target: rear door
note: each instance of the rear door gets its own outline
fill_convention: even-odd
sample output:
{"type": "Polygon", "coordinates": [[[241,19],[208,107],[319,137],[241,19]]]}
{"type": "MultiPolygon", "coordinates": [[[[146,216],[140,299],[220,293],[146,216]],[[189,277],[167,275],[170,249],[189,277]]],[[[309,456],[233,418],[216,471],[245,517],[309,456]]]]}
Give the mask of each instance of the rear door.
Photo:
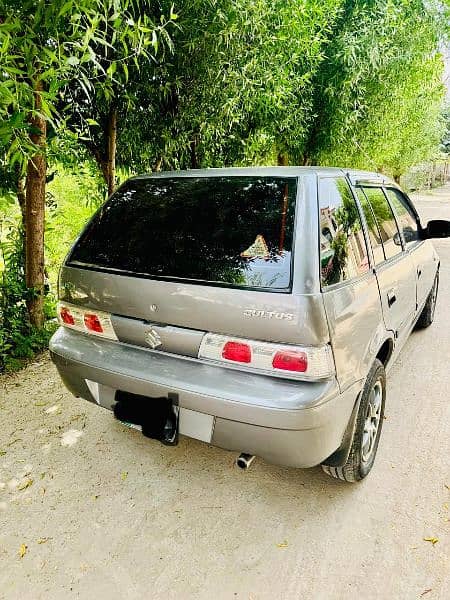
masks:
{"type": "Polygon", "coordinates": [[[375,268],[386,327],[394,332],[394,338],[404,339],[409,333],[416,311],[416,279],[415,266],[410,255],[406,250],[394,215],[382,188],[377,186],[362,185],[356,188],[365,217],[373,252],[375,268]]]}
{"type": "Polygon", "coordinates": [[[377,281],[374,272],[370,267],[365,236],[360,213],[347,180],[343,177],[320,177],[319,182],[319,204],[321,287],[330,330],[330,335],[335,361],[338,380],[341,388],[345,389],[355,381],[365,376],[370,367],[371,347],[372,343],[384,330],[377,281]]]}

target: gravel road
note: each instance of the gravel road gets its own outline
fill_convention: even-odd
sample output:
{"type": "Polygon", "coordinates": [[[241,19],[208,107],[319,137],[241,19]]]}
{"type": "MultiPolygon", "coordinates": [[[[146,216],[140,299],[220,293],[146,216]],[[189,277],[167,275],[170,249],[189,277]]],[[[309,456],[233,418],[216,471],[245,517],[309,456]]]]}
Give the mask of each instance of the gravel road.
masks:
{"type": "MultiPolygon", "coordinates": [[[[110,413],[73,397],[63,388],[46,354],[16,375],[0,378],[0,598],[28,600],[70,598],[97,599],[305,599],[450,599],[450,240],[435,242],[441,258],[441,288],[435,323],[427,330],[413,333],[389,376],[387,412],[378,458],[372,474],[363,483],[349,486],[329,478],[318,468],[301,471],[273,466],[258,459],[247,473],[233,466],[235,455],[183,437],[176,448],[163,447],[114,421],[110,413]]],[[[425,219],[450,217],[450,186],[422,196],[416,202],[425,219]]]]}

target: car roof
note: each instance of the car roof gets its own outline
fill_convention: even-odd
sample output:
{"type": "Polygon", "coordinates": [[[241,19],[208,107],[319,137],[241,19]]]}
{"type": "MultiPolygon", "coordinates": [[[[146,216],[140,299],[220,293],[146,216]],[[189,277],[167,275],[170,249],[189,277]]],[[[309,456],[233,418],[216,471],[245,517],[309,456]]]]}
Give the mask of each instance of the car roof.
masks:
{"type": "Polygon", "coordinates": [[[303,175],[314,174],[318,176],[333,176],[346,175],[354,182],[359,181],[370,182],[379,184],[385,182],[393,183],[389,178],[382,174],[368,171],[336,167],[316,166],[260,166],[256,167],[238,167],[218,168],[196,169],[173,171],[163,171],[145,174],[134,177],[132,179],[162,178],[185,177],[209,177],[232,176],[247,176],[251,175],[296,177],[303,175]]]}

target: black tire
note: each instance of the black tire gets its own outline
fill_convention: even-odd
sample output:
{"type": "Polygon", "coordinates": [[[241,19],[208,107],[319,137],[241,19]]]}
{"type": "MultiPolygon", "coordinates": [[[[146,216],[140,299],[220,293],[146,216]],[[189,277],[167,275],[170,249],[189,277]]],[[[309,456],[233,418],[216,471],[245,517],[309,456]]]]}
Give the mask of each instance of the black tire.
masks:
{"type": "Polygon", "coordinates": [[[374,463],[377,451],[383,423],[386,393],[386,377],[383,364],[376,358],[369,372],[362,392],[358,414],[350,451],[347,461],[343,466],[337,467],[322,465],[324,472],[333,477],[348,482],[360,481],[368,475],[374,463]],[[367,424],[375,422],[375,417],[371,416],[375,406],[379,406],[377,413],[377,426],[375,432],[372,428],[367,434],[367,424]]]}
{"type": "Polygon", "coordinates": [[[439,271],[437,271],[434,282],[423,309],[418,320],[416,324],[416,329],[421,329],[429,327],[432,323],[434,319],[435,310],[436,304],[439,285],[439,271]]]}

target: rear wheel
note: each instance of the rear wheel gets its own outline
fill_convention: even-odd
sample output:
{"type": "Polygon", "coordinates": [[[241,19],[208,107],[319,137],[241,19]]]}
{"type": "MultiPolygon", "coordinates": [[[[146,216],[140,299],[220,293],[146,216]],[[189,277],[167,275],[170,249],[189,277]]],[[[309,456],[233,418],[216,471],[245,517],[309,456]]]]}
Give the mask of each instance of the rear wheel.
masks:
{"type": "Polygon", "coordinates": [[[433,286],[430,292],[416,325],[416,328],[425,328],[431,325],[434,319],[435,310],[437,298],[439,283],[439,270],[436,274],[433,286]]]}
{"type": "Polygon", "coordinates": [[[322,465],[324,472],[333,477],[349,482],[356,482],[367,476],[374,463],[380,437],[384,415],[386,388],[386,378],[383,364],[376,359],[368,375],[361,397],[355,430],[349,455],[347,461],[343,466],[337,467],[322,465]]]}

